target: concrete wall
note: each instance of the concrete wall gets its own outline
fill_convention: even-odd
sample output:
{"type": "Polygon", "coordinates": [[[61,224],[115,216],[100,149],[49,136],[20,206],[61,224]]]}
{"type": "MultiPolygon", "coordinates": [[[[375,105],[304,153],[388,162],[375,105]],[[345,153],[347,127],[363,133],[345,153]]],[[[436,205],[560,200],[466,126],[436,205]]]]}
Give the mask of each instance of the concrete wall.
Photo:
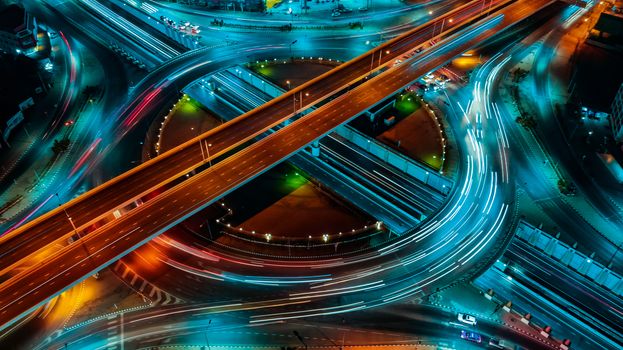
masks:
{"type": "Polygon", "coordinates": [[[453,185],[453,181],[441,175],[435,171],[420,164],[416,161],[369,137],[346,125],[342,125],[335,130],[336,133],[389,164],[445,194],[449,193],[453,185]]]}
{"type": "Polygon", "coordinates": [[[518,224],[516,233],[517,237],[525,241],[539,250],[557,260],[562,264],[571,268],[587,278],[618,295],[623,297],[623,276],[619,275],[600,263],[595,261],[590,257],[578,252],[575,248],[564,243],[526,222],[522,221],[518,224]]]}
{"type": "MultiPolygon", "coordinates": [[[[448,194],[453,187],[453,181],[431,169],[379,142],[346,125],[342,125],[333,131],[366,151],[407,174],[423,182],[444,194],[448,194]]],[[[264,80],[245,68],[229,69],[235,72],[242,79],[262,90],[269,95],[275,97],[279,96],[284,93],[281,88],[267,81],[261,82],[264,80]]],[[[379,101],[377,105],[388,104],[387,99],[379,101]]],[[[393,103],[393,97],[390,98],[389,104],[393,103]]]]}

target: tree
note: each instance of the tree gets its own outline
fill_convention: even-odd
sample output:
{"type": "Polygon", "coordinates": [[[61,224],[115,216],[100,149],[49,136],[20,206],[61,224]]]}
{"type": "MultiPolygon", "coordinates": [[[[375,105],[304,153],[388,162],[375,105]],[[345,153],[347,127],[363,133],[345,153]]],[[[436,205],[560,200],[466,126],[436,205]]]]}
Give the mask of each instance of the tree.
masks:
{"type": "Polygon", "coordinates": [[[68,150],[70,145],[70,140],[67,138],[65,138],[60,140],[60,141],[55,139],[52,147],[52,151],[53,151],[55,156],[57,156],[63,153],[68,150]]]}
{"type": "Polygon", "coordinates": [[[520,116],[516,118],[516,122],[520,124],[522,126],[527,129],[534,129],[537,125],[536,119],[533,116],[527,115],[523,116],[520,116]]]}

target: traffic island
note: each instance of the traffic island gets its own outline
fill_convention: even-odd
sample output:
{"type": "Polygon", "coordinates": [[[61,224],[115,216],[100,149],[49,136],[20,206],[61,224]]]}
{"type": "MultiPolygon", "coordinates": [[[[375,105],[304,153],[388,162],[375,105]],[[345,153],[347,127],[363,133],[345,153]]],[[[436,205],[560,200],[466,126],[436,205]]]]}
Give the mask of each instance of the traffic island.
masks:
{"type": "Polygon", "coordinates": [[[147,160],[175,147],[222,124],[222,121],[211,112],[204,108],[202,104],[187,95],[183,94],[178,100],[164,116],[160,118],[156,118],[150,127],[143,145],[143,159],[147,160]]]}
{"type": "MultiPolygon", "coordinates": [[[[445,139],[439,123],[437,121],[435,116],[430,113],[432,111],[422,108],[423,101],[413,93],[402,94],[397,97],[394,107],[400,120],[375,138],[402,153],[412,158],[429,166],[436,171],[443,171],[443,167],[445,158],[445,139]]],[[[393,115],[383,119],[389,123],[393,123],[392,118],[397,118],[393,115]]]]}
{"type": "MultiPolygon", "coordinates": [[[[364,233],[377,233],[376,220],[360,211],[329,189],[316,182],[305,173],[285,162],[272,169],[230,194],[221,202],[207,208],[180,225],[188,232],[197,232],[205,239],[204,243],[273,255],[288,255],[287,250],[293,254],[301,249],[308,253],[308,249],[317,245],[325,245],[319,250],[329,254],[337,252],[333,245],[329,246],[329,242],[335,243],[342,234],[344,239],[364,233]],[[292,249],[283,248],[288,244],[297,245],[292,249]],[[254,196],[249,197],[249,188],[253,188],[254,196]],[[255,247],[253,241],[260,242],[260,246],[255,247]]],[[[152,156],[165,152],[169,149],[222,123],[214,114],[197,101],[187,95],[182,95],[166,116],[154,122],[151,130],[158,135],[145,144],[145,149],[151,151],[152,156]]],[[[173,229],[168,233],[185,241],[190,238],[177,229],[173,229]]],[[[329,69],[333,66],[329,66],[314,61],[315,72],[329,69]]],[[[296,64],[284,64],[287,70],[278,72],[277,77],[284,72],[295,73],[296,64]]],[[[367,247],[367,242],[363,242],[358,248],[367,247]]],[[[312,251],[318,253],[317,248],[312,251]]]]}
{"type": "Polygon", "coordinates": [[[348,234],[354,230],[358,231],[365,226],[373,224],[374,219],[363,213],[358,211],[340,198],[323,189],[311,179],[307,178],[304,173],[288,164],[284,163],[254,180],[249,185],[238,189],[224,199],[228,207],[233,210],[233,214],[219,223],[224,229],[231,228],[230,231],[248,234],[261,240],[284,243],[291,242],[306,242],[310,240],[314,243],[323,242],[323,236],[334,240],[343,233],[348,234]],[[249,188],[253,188],[254,197],[249,197],[249,188]]]}
{"type": "MultiPolygon", "coordinates": [[[[443,123],[437,112],[416,93],[416,87],[410,87],[387,104],[383,103],[369,112],[366,116],[362,116],[352,121],[349,125],[369,136],[373,137],[399,152],[423,164],[432,170],[444,174],[453,168],[453,164],[446,164],[446,152],[451,148],[447,147],[448,139],[445,134],[443,123]]],[[[267,60],[250,63],[247,67],[282,88],[288,90],[328,71],[340,63],[336,60],[319,58],[313,59],[295,58],[291,60],[267,60]]]]}
{"type": "Polygon", "coordinates": [[[285,60],[270,60],[258,61],[248,64],[247,68],[257,73],[277,85],[286,90],[296,87],[322,74],[327,72],[341,63],[339,60],[318,58],[293,57],[285,60]]]}

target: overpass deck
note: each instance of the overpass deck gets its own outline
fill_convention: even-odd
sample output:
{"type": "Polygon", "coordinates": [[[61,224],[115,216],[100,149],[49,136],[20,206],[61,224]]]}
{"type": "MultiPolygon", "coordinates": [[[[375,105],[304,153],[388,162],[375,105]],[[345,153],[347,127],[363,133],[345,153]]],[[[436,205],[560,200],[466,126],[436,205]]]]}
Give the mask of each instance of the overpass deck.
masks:
{"type": "MultiPolygon", "coordinates": [[[[277,132],[253,144],[171,189],[149,202],[81,239],[79,243],[67,246],[41,263],[31,267],[0,285],[0,321],[4,327],[80,280],[88,276],[195,213],[202,208],[280,162],[286,159],[294,152],[326,134],[331,130],[357,116],[379,100],[409,84],[422,75],[444,64],[449,60],[554,2],[550,0],[517,1],[518,2],[476,26],[437,45],[414,59],[394,67],[327,103],[277,132]]],[[[406,253],[404,249],[389,255],[381,255],[376,258],[377,264],[387,259],[392,260],[406,253]]],[[[385,301],[407,294],[397,290],[386,294],[385,301]]],[[[331,264],[328,268],[336,275],[339,271],[331,264]]],[[[290,94],[287,98],[287,109],[291,109],[290,94]]],[[[370,265],[371,261],[365,261],[365,271],[370,265]]],[[[307,89],[299,89],[301,96],[307,89]]],[[[349,274],[356,266],[349,266],[349,274]]],[[[372,298],[378,294],[365,294],[372,298]]],[[[385,289],[392,289],[390,284],[385,289]]]]}

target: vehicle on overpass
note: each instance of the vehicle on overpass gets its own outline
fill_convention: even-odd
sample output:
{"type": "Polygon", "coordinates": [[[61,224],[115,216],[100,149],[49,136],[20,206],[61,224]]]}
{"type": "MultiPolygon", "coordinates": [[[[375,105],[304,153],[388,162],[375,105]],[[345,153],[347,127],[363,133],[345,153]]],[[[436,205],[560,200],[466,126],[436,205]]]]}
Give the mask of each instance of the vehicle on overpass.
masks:
{"type": "Polygon", "coordinates": [[[469,341],[477,343],[481,343],[482,341],[482,336],[479,334],[474,332],[462,330],[461,333],[461,338],[469,341]]]}
{"type": "Polygon", "coordinates": [[[474,326],[477,324],[477,321],[475,317],[471,315],[462,313],[458,313],[457,316],[458,321],[469,325],[474,326]]]}

